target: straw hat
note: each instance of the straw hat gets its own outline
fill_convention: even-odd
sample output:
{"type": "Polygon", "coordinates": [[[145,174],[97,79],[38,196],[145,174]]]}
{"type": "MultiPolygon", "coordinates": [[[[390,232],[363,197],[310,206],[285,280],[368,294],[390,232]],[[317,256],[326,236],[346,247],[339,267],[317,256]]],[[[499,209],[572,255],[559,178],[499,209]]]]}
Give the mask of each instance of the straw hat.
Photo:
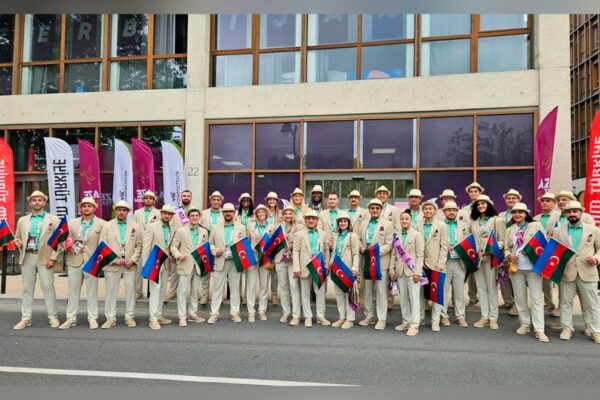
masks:
{"type": "Polygon", "coordinates": [[[239,196],[238,201],[239,202],[241,202],[242,199],[245,198],[251,199],[251,197],[249,193],[243,193],[239,196]]]}
{"type": "Polygon", "coordinates": [[[164,212],[168,213],[175,214],[176,211],[175,210],[172,205],[168,204],[164,204],[161,209],[160,211],[161,213],[164,212]]]}
{"type": "Polygon", "coordinates": [[[189,207],[186,213],[186,215],[190,216],[189,215],[192,211],[196,211],[200,213],[201,216],[202,214],[202,210],[199,208],[193,205],[189,207]]]}
{"type": "Polygon", "coordinates": [[[488,203],[489,204],[493,206],[494,204],[494,203],[490,198],[489,196],[482,194],[480,195],[479,195],[475,201],[475,203],[480,202],[478,201],[483,201],[488,203]]]}
{"type": "Polygon", "coordinates": [[[459,208],[456,202],[452,201],[447,201],[442,208],[442,211],[449,210],[447,209],[452,209],[459,210],[459,208]]]}
{"type": "Polygon", "coordinates": [[[265,201],[269,199],[274,199],[279,200],[278,196],[276,192],[270,191],[265,198],[265,201]]]}
{"type": "Polygon", "coordinates": [[[143,198],[147,197],[151,197],[155,199],[156,201],[156,194],[152,191],[148,190],[143,194],[143,198]]]}
{"type": "Polygon", "coordinates": [[[33,192],[26,198],[28,202],[32,199],[37,197],[41,197],[42,198],[47,202],[49,197],[42,192],[38,190],[37,190],[33,192]]]}
{"type": "Polygon", "coordinates": [[[578,209],[582,211],[584,211],[584,208],[579,201],[572,200],[574,201],[569,201],[565,207],[564,206],[563,211],[571,210],[574,209],[578,209]]]}
{"type": "Polygon", "coordinates": [[[518,197],[519,201],[522,199],[522,196],[518,190],[510,188],[507,193],[503,194],[503,198],[506,199],[506,197],[510,196],[511,195],[518,197]]]}
{"type": "Polygon", "coordinates": [[[131,211],[131,207],[130,206],[127,202],[126,200],[121,200],[119,201],[113,205],[113,209],[115,210],[118,208],[125,208],[131,211]]]}
{"type": "Polygon", "coordinates": [[[382,202],[378,199],[376,198],[374,198],[369,201],[368,206],[369,207],[373,205],[376,205],[383,208],[383,206],[382,202]]]}
{"type": "Polygon", "coordinates": [[[471,188],[475,188],[479,189],[482,194],[485,190],[486,189],[477,182],[473,182],[465,188],[465,191],[468,193],[471,188]]]}
{"type": "Polygon", "coordinates": [[[268,209],[265,205],[261,204],[259,204],[254,210],[255,215],[257,211],[262,209],[263,210],[267,213],[267,215],[269,214],[269,210],[268,209]]]}
{"type": "Polygon", "coordinates": [[[98,205],[93,197],[85,197],[80,201],[79,205],[80,207],[84,204],[89,204],[96,208],[98,207],[98,205]]]}
{"type": "Polygon", "coordinates": [[[556,202],[556,196],[548,191],[541,196],[539,198],[540,201],[544,199],[547,199],[556,202]]]}
{"type": "Polygon", "coordinates": [[[418,197],[422,198],[424,197],[421,191],[420,190],[415,188],[410,190],[407,197],[418,197]]]}
{"type": "Polygon", "coordinates": [[[293,192],[292,191],[291,196],[293,196],[297,194],[299,194],[303,196],[304,198],[304,194],[303,191],[299,188],[295,188],[293,192]]]}
{"type": "Polygon", "coordinates": [[[346,219],[349,221],[351,220],[349,215],[347,211],[340,211],[336,217],[336,223],[341,219],[346,219]]]}
{"type": "Polygon", "coordinates": [[[558,198],[562,197],[566,197],[570,200],[573,201],[577,201],[576,197],[574,195],[571,191],[563,190],[564,191],[560,191],[555,197],[558,201],[558,198]]]}
{"type": "Polygon", "coordinates": [[[353,196],[357,197],[362,198],[362,197],[359,191],[357,190],[353,190],[348,194],[348,198],[353,196]]]}
{"type": "Polygon", "coordinates": [[[231,203],[225,203],[223,206],[222,210],[223,212],[230,211],[236,211],[235,208],[235,206],[231,203]]]}
{"type": "Polygon", "coordinates": [[[323,189],[322,189],[321,185],[314,185],[311,191],[311,193],[318,192],[319,192],[323,193],[323,189]]]}
{"type": "Polygon", "coordinates": [[[209,199],[212,199],[214,197],[220,197],[222,201],[224,199],[223,195],[218,191],[214,191],[210,196],[209,199]]]}
{"type": "Polygon", "coordinates": [[[436,211],[438,210],[438,206],[434,199],[431,199],[427,200],[421,204],[421,208],[422,208],[427,205],[430,205],[434,207],[436,211]]]}
{"type": "Polygon", "coordinates": [[[304,216],[305,219],[310,217],[319,218],[319,214],[314,210],[311,209],[307,210],[304,216]]]}
{"type": "Polygon", "coordinates": [[[530,211],[525,203],[518,202],[511,208],[511,212],[520,211],[527,212],[525,213],[530,214],[530,211]]]}
{"type": "Polygon", "coordinates": [[[440,199],[447,197],[451,197],[455,199],[457,198],[453,190],[449,189],[444,189],[442,193],[439,196],[440,199]]]}
{"type": "Polygon", "coordinates": [[[391,196],[392,192],[384,185],[381,186],[375,190],[375,194],[376,196],[378,192],[382,192],[383,191],[388,193],[388,196],[391,196]]]}

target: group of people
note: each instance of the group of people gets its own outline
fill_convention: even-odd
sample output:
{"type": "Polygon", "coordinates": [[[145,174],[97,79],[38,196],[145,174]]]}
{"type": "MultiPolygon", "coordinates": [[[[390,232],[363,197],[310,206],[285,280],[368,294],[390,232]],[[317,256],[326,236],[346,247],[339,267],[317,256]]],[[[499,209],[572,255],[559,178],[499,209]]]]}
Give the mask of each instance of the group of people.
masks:
{"type": "Polygon", "coordinates": [[[453,321],[461,327],[469,327],[465,307],[480,307],[480,318],[471,325],[476,328],[499,329],[499,308],[506,308],[521,321],[516,334],[525,335],[531,331],[540,342],[549,342],[545,329],[545,311],[561,319],[549,327],[561,330],[560,339],[568,340],[572,338],[574,296],[580,296],[586,334],[600,345],[600,308],[597,295],[598,267],[600,260],[600,231],[571,192],[547,193],[539,198],[542,213],[533,216],[518,190],[510,189],[503,195],[507,209],[500,213],[479,183],[475,182],[465,187],[471,203],[459,208],[453,190],[445,189],[437,199],[424,200],[420,189],[411,189],[408,195],[409,207],[404,211],[389,202],[391,192],[384,186],[377,188],[366,209],[361,207],[362,194],[355,190],[348,194],[350,209],[340,210],[338,193],[324,194],[319,184],[313,188],[308,205],[302,189],[296,188],[283,209],[278,195],[271,191],[256,207],[249,193],[241,194],[238,209],[217,191],[210,195],[210,208],[202,210],[192,204],[192,192],[181,192],[181,205],[176,209],[170,205],[155,209],[156,195],[150,191],[143,194],[144,207],[136,210],[130,219],[131,206],[123,200],[114,204],[115,218],[107,222],[94,215],[97,205],[93,198],[85,198],[79,203],[81,216],[68,221],[74,245],[54,251],[46,243],[60,220],[44,211],[48,198],[43,192],[35,191],[27,198],[32,212],[18,219],[15,244],[19,248],[23,287],[21,320],[13,329],[22,329],[31,325],[33,292],[37,275],[43,289],[50,327],[65,329],[76,326],[81,287],[86,286],[89,329],[98,329],[98,279],[80,270],[102,240],[119,256],[104,268],[105,285],[104,330],[117,324],[116,303],[121,278],[125,289],[125,325],[136,327],[135,310],[136,300],[143,296],[140,269],[156,244],[169,256],[161,267],[159,282],[149,281],[149,328],[156,329],[173,322],[163,315],[163,303],[170,299],[177,299],[179,326],[185,327],[190,322],[217,323],[228,286],[229,316],[236,323],[242,322],[240,304],[246,302],[248,321],[267,320],[268,297],[281,303],[280,322],[311,327],[314,323],[346,329],[353,328],[357,318],[355,305],[347,293],[335,286],[338,319],[331,323],[326,316],[326,283],[320,286],[313,282],[307,265],[317,253],[322,253],[327,268],[331,268],[334,257],[338,256],[359,280],[365,315],[357,324],[383,331],[395,302],[389,283],[394,282],[400,297],[401,323],[393,328],[414,337],[425,323],[425,311],[431,309],[430,327],[435,333],[453,321]],[[559,288],[559,305],[553,305],[552,283],[536,273],[523,248],[538,231],[569,246],[575,253],[566,266],[559,288]],[[270,237],[281,224],[288,245],[266,265],[255,265],[240,273],[236,268],[230,246],[248,236],[253,248],[267,233],[270,237]],[[68,271],[69,292],[65,320],[61,325],[58,319],[53,268],[63,250],[68,271]],[[426,302],[421,282],[423,268],[446,272],[443,304],[426,302]],[[480,262],[478,270],[470,274],[454,247],[470,234],[474,237],[480,262]],[[363,261],[365,251],[378,244],[381,279],[365,279],[363,261]],[[204,275],[191,253],[208,241],[214,260],[213,272],[204,275]],[[495,269],[485,246],[492,231],[504,256],[504,265],[495,269]],[[207,320],[198,314],[198,304],[209,303],[211,308],[207,320]],[[400,240],[405,256],[394,249],[393,240],[400,240]],[[508,279],[499,279],[498,273],[503,267],[508,279]],[[466,283],[470,302],[464,297],[466,283]],[[498,285],[503,301],[500,307],[498,285]],[[313,319],[313,299],[316,307],[313,319]]]}

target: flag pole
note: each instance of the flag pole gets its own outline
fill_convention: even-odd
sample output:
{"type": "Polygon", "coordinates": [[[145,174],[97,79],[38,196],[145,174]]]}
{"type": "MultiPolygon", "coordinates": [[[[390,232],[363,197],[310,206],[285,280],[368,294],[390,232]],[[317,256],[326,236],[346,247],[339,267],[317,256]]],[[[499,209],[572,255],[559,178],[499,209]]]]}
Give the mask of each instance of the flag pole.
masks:
{"type": "Polygon", "coordinates": [[[0,249],[2,253],[2,266],[1,279],[0,290],[0,294],[6,294],[6,288],[7,270],[8,256],[8,252],[6,247],[3,247],[0,249]]]}

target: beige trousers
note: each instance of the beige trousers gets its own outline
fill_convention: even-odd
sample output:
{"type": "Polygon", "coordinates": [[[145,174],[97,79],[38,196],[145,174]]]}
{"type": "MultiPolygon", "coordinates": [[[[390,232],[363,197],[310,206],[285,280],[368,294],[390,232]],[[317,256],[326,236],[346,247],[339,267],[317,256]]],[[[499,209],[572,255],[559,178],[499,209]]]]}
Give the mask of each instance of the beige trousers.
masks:
{"type": "Polygon", "coordinates": [[[364,300],[365,314],[367,318],[372,318],[376,315],[378,321],[386,321],[387,317],[388,283],[388,270],[382,270],[382,279],[378,281],[376,280],[370,280],[364,279],[364,300]],[[374,309],[374,301],[375,303],[376,309],[374,309]]]}
{"type": "Polygon", "coordinates": [[[452,287],[452,294],[454,298],[454,310],[456,318],[465,317],[465,307],[464,288],[466,273],[466,268],[459,259],[449,258],[446,263],[446,278],[444,286],[444,305],[441,313],[442,317],[447,318],[449,317],[448,312],[448,306],[450,299],[450,290],[452,287]]]}
{"type": "Polygon", "coordinates": [[[240,274],[236,269],[233,260],[226,259],[222,270],[212,272],[214,283],[213,294],[211,300],[211,315],[219,315],[220,308],[224,297],[227,284],[229,284],[230,298],[230,315],[239,315],[240,311],[240,293],[239,288],[240,282],[240,274]]]}
{"type": "Polygon", "coordinates": [[[413,282],[413,275],[404,275],[398,277],[397,283],[399,287],[400,297],[400,303],[402,315],[402,322],[405,323],[410,324],[411,327],[418,328],[420,324],[420,283],[413,282]]]}
{"type": "Polygon", "coordinates": [[[562,327],[571,329],[573,332],[573,303],[576,292],[578,289],[584,319],[590,326],[593,333],[600,333],[600,307],[597,295],[597,282],[585,282],[578,276],[574,282],[561,281],[560,286],[560,305],[561,315],[560,315],[562,327]]]}
{"type": "Polygon", "coordinates": [[[22,313],[22,320],[31,320],[33,305],[34,291],[36,280],[36,276],[39,275],[40,285],[42,289],[47,310],[48,319],[57,318],[56,295],[54,284],[54,269],[47,269],[45,265],[37,265],[37,253],[26,253],[21,267],[22,285],[22,303],[21,307],[22,313]]]}
{"type": "Polygon", "coordinates": [[[124,282],[125,296],[125,306],[126,310],[125,314],[125,318],[134,318],[134,312],[136,300],[135,297],[135,276],[137,273],[137,269],[131,270],[125,267],[121,266],[119,271],[115,272],[105,272],[105,306],[104,308],[106,319],[116,319],[116,307],[118,291],[121,278],[122,277],[124,282]]]}
{"type": "Polygon", "coordinates": [[[92,276],[83,272],[81,267],[76,267],[68,266],[68,285],[69,289],[66,313],[66,319],[74,323],[77,321],[77,315],[79,307],[80,296],[83,282],[85,282],[87,298],[87,303],[88,321],[97,320],[98,318],[98,278],[92,276]]]}
{"type": "MultiPolygon", "coordinates": [[[[149,308],[149,321],[157,321],[162,315],[163,305],[167,290],[167,286],[170,281],[171,269],[165,268],[169,261],[165,261],[160,270],[159,277],[159,283],[149,280],[150,289],[149,308]]],[[[175,269],[173,265],[173,269],[175,269]]]]}
{"type": "Polygon", "coordinates": [[[544,332],[544,308],[542,286],[542,277],[532,270],[520,270],[510,275],[511,280],[514,294],[515,304],[519,313],[519,320],[521,325],[530,326],[531,320],[533,323],[533,328],[535,332],[544,332]],[[528,304],[528,297],[531,304],[531,313],[528,304]]]}
{"type": "Polygon", "coordinates": [[[478,270],[472,274],[475,276],[480,303],[481,315],[481,319],[488,320],[498,320],[499,313],[498,308],[498,291],[496,281],[497,269],[491,267],[491,263],[488,259],[487,261],[482,261],[478,270]]]}
{"type": "Polygon", "coordinates": [[[178,289],[177,294],[178,316],[180,319],[189,316],[196,316],[198,308],[198,295],[200,279],[200,275],[193,269],[191,275],[179,275],[178,289]]]}
{"type": "MultiPolygon", "coordinates": [[[[275,266],[277,278],[277,284],[279,288],[282,311],[282,315],[291,315],[291,297],[290,282],[292,279],[293,268],[291,264],[286,264],[280,263],[275,266]]],[[[272,278],[271,283],[272,287],[274,282],[272,278]]]]}

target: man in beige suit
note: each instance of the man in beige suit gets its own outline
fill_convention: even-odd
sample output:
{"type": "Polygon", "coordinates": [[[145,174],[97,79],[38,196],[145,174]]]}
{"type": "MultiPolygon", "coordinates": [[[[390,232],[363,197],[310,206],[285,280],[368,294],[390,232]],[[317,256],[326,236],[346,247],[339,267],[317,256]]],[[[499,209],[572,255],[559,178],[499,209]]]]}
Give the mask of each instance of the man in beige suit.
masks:
{"type": "Polygon", "coordinates": [[[319,215],[318,228],[323,231],[328,241],[330,249],[333,247],[333,232],[335,232],[337,228],[336,225],[336,219],[340,209],[338,208],[339,200],[338,194],[333,192],[328,194],[327,201],[327,208],[320,211],[319,215]]]}
{"type": "Polygon", "coordinates": [[[352,229],[355,233],[360,231],[359,225],[365,221],[369,219],[368,211],[360,206],[361,201],[362,197],[358,190],[352,190],[348,195],[348,199],[350,204],[350,208],[347,211],[350,218],[352,229]]]}
{"type": "Polygon", "coordinates": [[[105,224],[100,235],[100,240],[106,243],[119,257],[104,268],[105,276],[105,308],[106,322],[102,325],[102,329],[108,329],[116,325],[116,307],[119,284],[122,276],[124,282],[125,292],[125,322],[128,327],[136,327],[134,309],[135,311],[135,277],[137,273],[137,267],[142,265],[140,258],[142,247],[142,231],[134,221],[128,221],[127,217],[131,209],[130,205],[126,201],[120,200],[114,206],[116,217],[105,224]]]}
{"type": "Polygon", "coordinates": [[[459,208],[454,201],[447,201],[442,210],[445,215],[445,222],[448,232],[448,254],[446,262],[446,276],[444,288],[444,306],[441,313],[443,325],[449,325],[448,305],[450,301],[450,289],[451,287],[455,305],[454,310],[458,325],[462,327],[468,327],[465,314],[464,284],[466,277],[466,268],[460,258],[454,247],[468,236],[469,232],[469,226],[466,221],[458,219],[459,208]]]}
{"type": "MultiPolygon", "coordinates": [[[[445,271],[448,252],[448,232],[446,224],[435,218],[438,210],[437,205],[434,200],[428,200],[422,204],[423,219],[417,223],[417,229],[424,237],[425,248],[424,249],[424,267],[432,270],[445,271]]],[[[440,318],[443,306],[433,302],[432,309],[432,331],[439,332],[440,328],[440,318]]],[[[422,287],[420,296],[421,302],[420,312],[421,322],[425,317],[425,307],[426,303],[422,287]]],[[[450,326],[449,320],[445,317],[443,325],[450,326]]]]}
{"type": "Polygon", "coordinates": [[[418,189],[411,189],[407,195],[409,202],[409,206],[411,213],[412,222],[412,226],[415,227],[422,221],[423,217],[423,213],[421,207],[421,203],[424,196],[423,196],[422,192],[418,189]]]}
{"type": "MultiPolygon", "coordinates": [[[[218,191],[214,191],[209,198],[211,207],[202,211],[202,216],[200,221],[200,225],[206,228],[210,231],[218,224],[223,222],[223,217],[221,208],[224,198],[222,194],[218,191]]],[[[209,300],[209,294],[210,276],[208,275],[200,279],[200,286],[199,301],[201,305],[207,304],[209,300]]]]}
{"type": "Polygon", "coordinates": [[[326,326],[332,325],[325,317],[326,308],[325,303],[325,282],[320,288],[314,283],[306,266],[317,253],[322,252],[325,265],[322,267],[327,268],[330,251],[327,238],[322,230],[318,229],[318,224],[319,214],[314,210],[310,209],[305,212],[304,217],[306,229],[299,231],[294,237],[292,259],[293,257],[293,279],[300,279],[301,299],[305,327],[313,327],[312,318],[313,316],[310,303],[310,289],[312,284],[316,297],[316,303],[317,323],[326,326]]]}
{"type": "MultiPolygon", "coordinates": [[[[459,210],[458,219],[469,223],[472,210],[479,195],[484,194],[485,188],[477,182],[473,182],[464,189],[470,198],[470,203],[466,205],[461,209],[459,210]]],[[[477,286],[475,281],[474,274],[470,274],[467,279],[468,285],[468,290],[469,302],[467,307],[477,307],[479,302],[478,295],[477,286]]]]}
{"type": "Polygon", "coordinates": [[[207,323],[212,324],[218,322],[220,309],[227,283],[229,285],[230,297],[230,315],[232,320],[237,323],[241,323],[240,310],[240,274],[236,268],[232,257],[231,246],[246,236],[246,228],[241,224],[234,221],[236,211],[233,203],[226,203],[223,207],[221,221],[214,225],[210,233],[209,240],[211,251],[215,259],[214,271],[212,274],[214,277],[214,287],[211,302],[211,312],[207,323]]]}
{"type": "MultiPolygon", "coordinates": [[[[545,230],[545,233],[548,238],[553,236],[554,226],[560,217],[561,213],[560,211],[556,209],[556,201],[555,196],[551,193],[544,193],[539,199],[542,210],[542,212],[534,217],[534,220],[541,223],[545,230]]],[[[554,313],[556,307],[553,301],[553,291],[552,293],[553,283],[549,280],[544,279],[542,284],[545,304],[545,310],[554,313]]]]}
{"type": "Polygon", "coordinates": [[[170,248],[175,232],[172,221],[176,210],[170,205],[166,204],[161,208],[160,215],[160,221],[149,225],[143,234],[142,261],[146,262],[150,253],[156,244],[170,257],[160,266],[159,278],[159,282],[149,281],[150,288],[149,309],[149,321],[148,326],[152,329],[160,329],[160,324],[168,324],[173,321],[162,316],[163,304],[167,288],[168,279],[170,275],[171,268],[175,268],[173,256],[171,258],[170,248]]]}
{"type": "Polygon", "coordinates": [[[439,220],[443,222],[447,219],[443,210],[443,209],[446,203],[451,202],[457,203],[456,202],[457,197],[452,189],[444,189],[440,195],[439,196],[441,206],[438,210],[436,217],[439,220]]]}
{"type": "MultiPolygon", "coordinates": [[[[388,272],[390,264],[392,247],[391,245],[394,228],[392,223],[386,217],[382,216],[383,204],[379,199],[373,199],[368,203],[368,208],[370,215],[370,219],[362,224],[360,230],[359,234],[361,242],[361,254],[364,254],[367,249],[375,244],[379,244],[381,272],[382,280],[364,280],[364,301],[366,318],[360,321],[359,325],[364,326],[375,324],[376,330],[382,330],[386,327],[388,295],[388,272]],[[375,317],[377,318],[377,322],[375,323],[375,317]]],[[[364,263],[361,259],[361,271],[364,272],[364,263]]],[[[389,206],[397,209],[395,206],[389,206]]]]}
{"type": "MultiPolygon", "coordinates": [[[[177,209],[175,214],[172,219],[171,226],[174,231],[183,226],[187,225],[189,222],[186,220],[188,212],[191,206],[192,196],[192,192],[189,190],[183,190],[180,195],[180,199],[181,203],[177,209]]],[[[168,290],[164,301],[169,301],[177,298],[179,276],[177,273],[176,268],[171,268],[168,285],[168,290]]]]}
{"type": "Polygon", "coordinates": [[[48,198],[45,194],[39,191],[34,191],[27,199],[32,212],[18,219],[15,235],[15,245],[19,250],[19,262],[21,266],[22,284],[22,314],[21,321],[12,328],[18,330],[31,326],[34,291],[37,273],[39,277],[45,301],[49,323],[52,328],[58,328],[60,324],[57,317],[56,298],[54,283],[54,267],[57,256],[47,244],[48,240],[58,225],[59,218],[44,211],[48,198]]]}
{"type": "Polygon", "coordinates": [[[400,229],[400,224],[399,220],[400,210],[394,205],[388,203],[389,198],[393,193],[385,186],[381,186],[375,190],[375,195],[377,199],[379,199],[382,204],[381,218],[382,217],[387,220],[392,224],[392,228],[396,231],[400,229]]]}
{"type": "MultiPolygon", "coordinates": [[[[512,215],[511,211],[513,206],[522,200],[522,195],[516,189],[510,188],[503,196],[507,210],[499,213],[498,217],[504,222],[507,229],[509,228],[512,223],[512,215]]],[[[504,304],[498,308],[503,309],[508,309],[508,315],[517,316],[519,315],[514,298],[512,285],[512,281],[509,280],[508,286],[500,285],[500,291],[504,304]]]]}
{"type": "Polygon", "coordinates": [[[88,320],[90,329],[98,329],[98,278],[82,272],[82,266],[87,262],[98,246],[101,233],[106,221],[94,215],[97,205],[93,197],[85,197],[80,203],[80,209],[81,217],[76,218],[69,221],[69,228],[73,241],[73,245],[65,249],[66,262],[68,269],[68,281],[69,291],[65,322],[58,328],[64,330],[76,325],[82,282],[86,284],[88,320]]]}
{"type": "MultiPolygon", "coordinates": [[[[150,191],[146,191],[143,196],[144,207],[135,211],[133,215],[133,219],[143,232],[147,225],[158,220],[160,217],[159,209],[155,208],[156,196],[154,192],[150,191]]],[[[141,275],[141,268],[140,268],[136,277],[136,299],[143,299],[143,279],[141,275]]]]}
{"type": "Polygon", "coordinates": [[[190,321],[199,323],[205,321],[205,319],[197,315],[198,305],[198,292],[201,274],[200,266],[197,265],[191,253],[208,240],[209,234],[208,230],[199,225],[201,214],[200,209],[194,206],[190,206],[187,213],[187,217],[190,223],[186,226],[181,227],[177,229],[171,244],[170,250],[177,263],[176,271],[179,277],[178,290],[177,296],[178,302],[178,306],[179,326],[183,327],[187,326],[187,322],[190,321]],[[188,296],[189,294],[189,308],[186,310],[188,296]]]}
{"type": "Polygon", "coordinates": [[[597,227],[582,222],[583,208],[578,201],[571,201],[562,209],[568,220],[568,224],[563,224],[554,231],[554,237],[559,241],[574,250],[575,254],[566,265],[560,285],[560,301],[562,330],[559,338],[567,341],[571,339],[573,329],[573,303],[576,291],[578,289],[583,313],[587,315],[586,322],[590,328],[592,337],[596,344],[600,344],[600,307],[597,296],[598,268],[600,261],[600,231],[597,227]]]}

